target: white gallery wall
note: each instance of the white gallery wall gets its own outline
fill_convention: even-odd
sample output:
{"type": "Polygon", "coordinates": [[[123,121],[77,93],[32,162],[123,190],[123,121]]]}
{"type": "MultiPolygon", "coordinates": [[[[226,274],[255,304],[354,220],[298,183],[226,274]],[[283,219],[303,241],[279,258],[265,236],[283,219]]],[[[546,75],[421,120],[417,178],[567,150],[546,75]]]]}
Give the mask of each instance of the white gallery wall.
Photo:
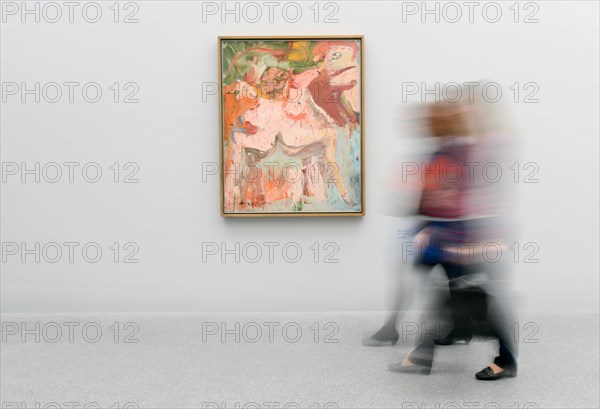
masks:
{"type": "Polygon", "coordinates": [[[518,183],[519,246],[533,241],[538,247],[534,263],[524,263],[525,249],[513,266],[522,309],[598,309],[599,235],[599,11],[598,2],[540,1],[528,3],[482,2],[470,9],[465,3],[366,1],[332,2],[260,2],[248,3],[135,1],[65,4],[2,2],[1,46],[1,237],[2,243],[1,312],[107,312],[381,310],[387,308],[391,272],[387,260],[408,220],[386,215],[385,181],[396,159],[419,145],[403,118],[423,94],[405,95],[406,85],[492,80],[504,87],[503,101],[520,133],[519,164],[536,163],[538,183],[518,183]],[[223,219],[219,214],[219,160],[217,36],[222,35],[365,35],[365,147],[366,217],[329,217],[223,219]],[[533,89],[535,102],[524,102],[533,89]]]}

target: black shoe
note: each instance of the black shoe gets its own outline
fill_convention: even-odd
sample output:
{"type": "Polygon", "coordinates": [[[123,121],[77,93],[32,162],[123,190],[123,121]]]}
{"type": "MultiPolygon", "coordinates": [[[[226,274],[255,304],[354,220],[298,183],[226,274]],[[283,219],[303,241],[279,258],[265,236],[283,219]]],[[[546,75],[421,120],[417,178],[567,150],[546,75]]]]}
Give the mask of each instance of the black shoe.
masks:
{"type": "Polygon", "coordinates": [[[384,346],[391,342],[391,345],[396,345],[399,339],[399,335],[398,331],[394,328],[391,329],[385,326],[379,330],[379,331],[369,338],[363,339],[362,344],[364,346],[369,346],[373,347],[384,346]]]}
{"type": "Polygon", "coordinates": [[[502,370],[502,371],[495,374],[490,366],[489,366],[484,369],[475,375],[476,379],[489,381],[498,380],[507,377],[517,377],[517,368],[507,368],[502,370]]]}
{"type": "Polygon", "coordinates": [[[444,346],[453,345],[459,343],[463,343],[466,345],[468,345],[472,339],[472,335],[454,335],[451,333],[449,334],[443,338],[434,340],[435,344],[438,345],[444,346]]]}

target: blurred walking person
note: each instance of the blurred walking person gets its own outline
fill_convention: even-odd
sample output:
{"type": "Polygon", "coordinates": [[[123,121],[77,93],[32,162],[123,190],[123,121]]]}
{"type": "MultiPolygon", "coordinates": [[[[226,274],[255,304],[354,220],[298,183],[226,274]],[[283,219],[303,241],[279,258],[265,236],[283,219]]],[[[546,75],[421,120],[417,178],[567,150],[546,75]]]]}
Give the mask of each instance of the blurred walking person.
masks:
{"type": "MultiPolygon", "coordinates": [[[[418,213],[421,224],[416,228],[414,243],[419,250],[415,262],[415,268],[426,275],[436,266],[441,266],[447,278],[449,299],[436,298],[433,310],[427,318],[431,328],[440,322],[443,314],[449,315],[451,329],[443,336],[437,331],[422,331],[420,344],[400,363],[389,365],[390,370],[396,372],[429,374],[433,363],[435,345],[469,344],[475,333],[494,337],[499,341],[499,354],[489,366],[476,374],[478,380],[494,380],[517,375],[517,344],[509,335],[506,310],[511,307],[506,300],[506,284],[510,282],[507,263],[486,257],[486,252],[491,246],[501,253],[508,245],[508,232],[506,220],[501,214],[510,208],[502,205],[509,192],[502,189],[503,183],[491,184],[482,170],[498,156],[499,148],[508,145],[500,136],[491,134],[485,125],[486,119],[485,104],[459,101],[430,104],[428,116],[431,134],[439,140],[439,148],[423,170],[423,184],[418,213]]],[[[363,341],[364,345],[374,346],[397,342],[399,336],[396,327],[401,311],[407,308],[413,288],[402,288],[393,313],[383,327],[369,339],[363,341]]]]}

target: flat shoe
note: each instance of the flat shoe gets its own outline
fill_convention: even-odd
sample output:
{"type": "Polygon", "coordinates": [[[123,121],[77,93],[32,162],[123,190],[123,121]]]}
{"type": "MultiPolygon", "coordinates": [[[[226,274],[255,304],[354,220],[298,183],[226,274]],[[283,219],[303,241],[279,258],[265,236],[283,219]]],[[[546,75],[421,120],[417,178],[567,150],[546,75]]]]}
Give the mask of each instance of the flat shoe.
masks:
{"type": "Polygon", "coordinates": [[[500,372],[494,374],[492,368],[488,366],[479,372],[475,374],[476,379],[481,380],[489,381],[498,380],[507,377],[517,377],[517,370],[508,368],[504,369],[500,372]]]}
{"type": "Polygon", "coordinates": [[[385,346],[390,343],[392,346],[396,345],[399,339],[399,334],[396,330],[392,331],[388,331],[384,332],[381,330],[369,338],[362,339],[362,346],[376,347],[385,346]]]}

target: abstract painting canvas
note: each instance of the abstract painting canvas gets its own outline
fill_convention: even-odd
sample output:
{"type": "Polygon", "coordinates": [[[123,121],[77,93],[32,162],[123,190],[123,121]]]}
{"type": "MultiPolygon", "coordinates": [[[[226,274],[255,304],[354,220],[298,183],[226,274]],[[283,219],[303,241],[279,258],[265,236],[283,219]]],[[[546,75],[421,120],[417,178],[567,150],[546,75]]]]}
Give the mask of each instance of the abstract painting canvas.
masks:
{"type": "Polygon", "coordinates": [[[363,40],[363,36],[305,37],[219,37],[221,184],[221,215],[228,216],[364,216],[364,177],[363,40]]]}

